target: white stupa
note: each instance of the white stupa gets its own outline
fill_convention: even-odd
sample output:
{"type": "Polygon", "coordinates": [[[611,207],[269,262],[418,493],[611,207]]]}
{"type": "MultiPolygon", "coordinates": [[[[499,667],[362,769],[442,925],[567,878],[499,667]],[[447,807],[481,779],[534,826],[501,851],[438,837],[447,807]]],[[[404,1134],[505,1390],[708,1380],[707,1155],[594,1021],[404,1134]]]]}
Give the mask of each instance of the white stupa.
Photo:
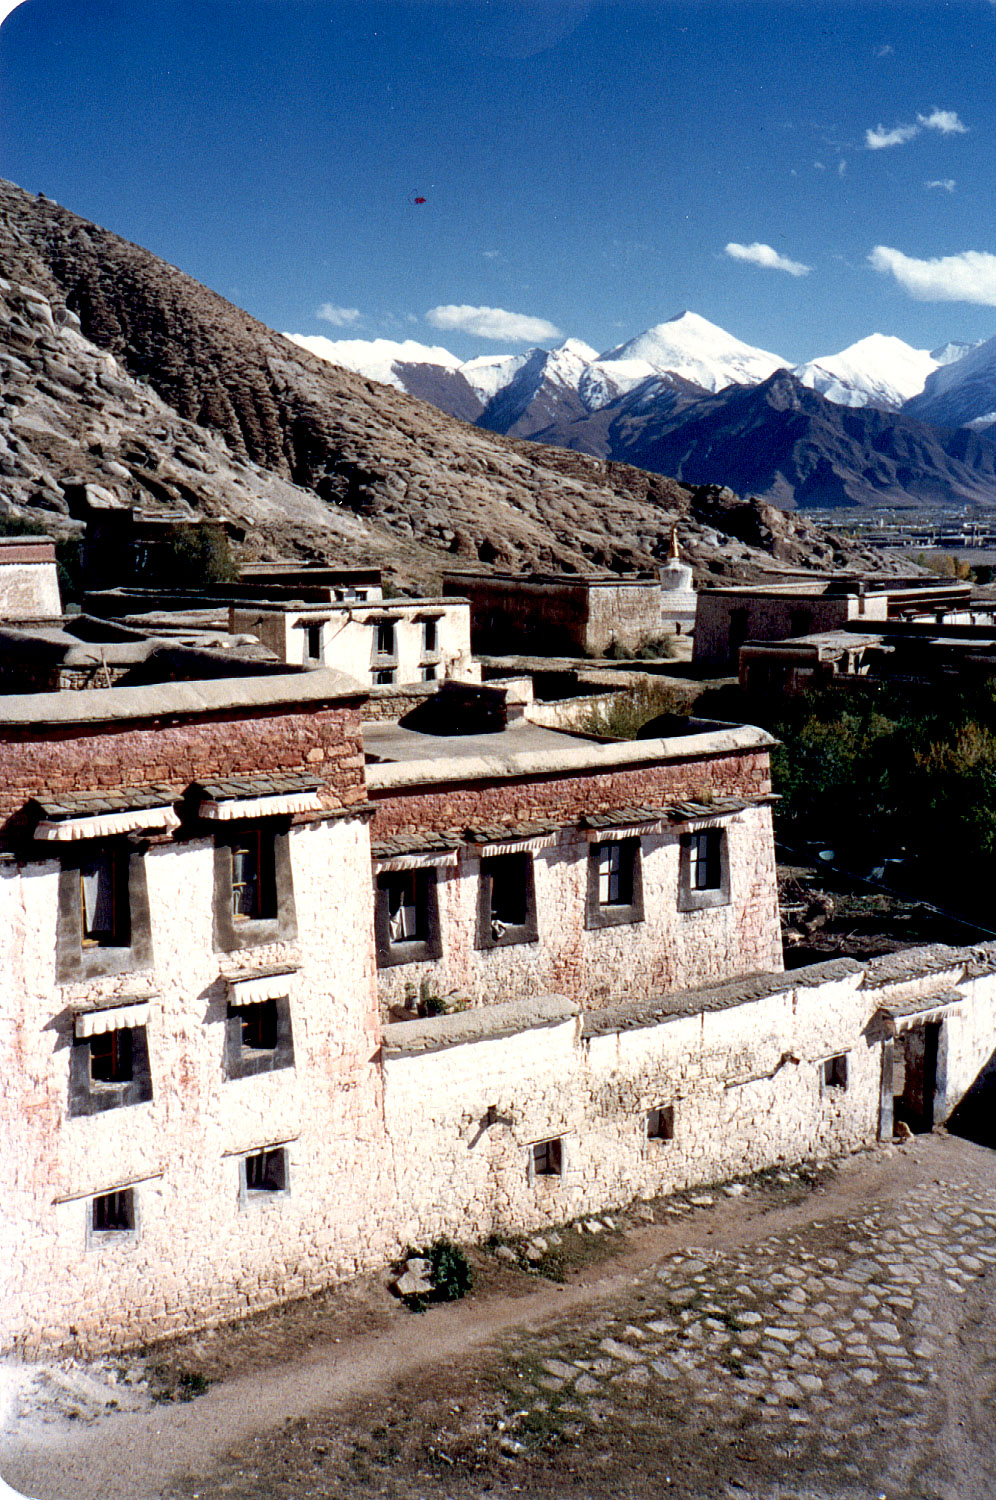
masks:
{"type": "Polygon", "coordinates": [[[661,619],[663,627],[673,629],[676,634],[689,634],[694,629],[696,604],[692,567],[681,561],[677,537],[677,526],[673,525],[671,532],[670,546],[666,564],[659,569],[661,619]]]}

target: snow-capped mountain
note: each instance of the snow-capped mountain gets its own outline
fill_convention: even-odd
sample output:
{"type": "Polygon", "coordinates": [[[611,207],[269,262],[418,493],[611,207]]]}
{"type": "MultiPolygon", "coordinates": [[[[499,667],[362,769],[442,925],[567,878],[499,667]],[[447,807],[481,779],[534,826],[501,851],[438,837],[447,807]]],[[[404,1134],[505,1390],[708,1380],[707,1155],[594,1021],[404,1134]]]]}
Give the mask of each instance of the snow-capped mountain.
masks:
{"type": "Polygon", "coordinates": [[[929,375],[938,368],[940,361],[927,351],[915,349],[898,338],[875,333],[857,342],[836,355],[821,357],[795,367],[792,373],[804,386],[816,390],[836,404],[852,407],[872,407],[884,410],[899,410],[905,402],[921,391],[929,375]]]}
{"type": "Polygon", "coordinates": [[[428,346],[413,340],[395,341],[385,339],[363,340],[332,340],[322,336],[286,334],[291,341],[321,358],[344,367],[373,380],[405,390],[405,385],[395,369],[395,365],[430,364],[453,370],[460,369],[461,361],[442,346],[428,346]]]}
{"type": "Polygon", "coordinates": [[[968,353],[951,363],[943,364],[930,375],[922,392],[904,405],[904,412],[920,420],[942,426],[964,427],[979,431],[996,426],[996,337],[968,349],[968,353]]]}
{"type": "Polygon", "coordinates": [[[775,354],[748,345],[697,314],[686,311],[601,354],[599,364],[611,367],[618,362],[638,360],[651,367],[653,371],[671,373],[711,391],[717,391],[731,384],[757,384],[778,369],[787,367],[788,362],[775,354]]]}

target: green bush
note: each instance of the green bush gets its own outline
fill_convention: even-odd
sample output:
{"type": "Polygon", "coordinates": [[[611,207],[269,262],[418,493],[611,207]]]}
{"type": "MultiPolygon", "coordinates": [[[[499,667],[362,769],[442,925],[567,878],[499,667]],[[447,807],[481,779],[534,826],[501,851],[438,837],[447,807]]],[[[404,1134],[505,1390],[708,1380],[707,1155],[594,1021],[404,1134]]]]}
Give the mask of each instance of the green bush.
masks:
{"type": "Polygon", "coordinates": [[[687,716],[691,711],[691,700],[667,683],[648,678],[614,697],[610,704],[593,706],[577,726],[582,732],[626,739],[635,738],[640,728],[651,719],[665,713],[687,716]]]}

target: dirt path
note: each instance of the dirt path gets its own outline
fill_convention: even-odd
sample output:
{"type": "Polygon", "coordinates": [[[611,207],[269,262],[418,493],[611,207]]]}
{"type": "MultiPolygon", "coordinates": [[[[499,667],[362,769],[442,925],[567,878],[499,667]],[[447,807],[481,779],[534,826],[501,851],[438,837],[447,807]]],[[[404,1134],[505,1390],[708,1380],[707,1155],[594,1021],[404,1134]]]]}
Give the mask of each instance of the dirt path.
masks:
{"type": "MultiPolygon", "coordinates": [[[[282,1434],[313,1419],[356,1411],[357,1404],[399,1388],[415,1391],[445,1377],[461,1390],[461,1379],[452,1373],[494,1358],[503,1339],[526,1339],[568,1325],[582,1328],[597,1312],[632,1299],[656,1267],[692,1251],[735,1255],[780,1236],[864,1212],[870,1205],[900,1205],[909,1194],[950,1180],[952,1175],[991,1194],[996,1190],[996,1155],[953,1138],[938,1135],[850,1159],[811,1190],[792,1177],[733,1198],[716,1191],[713,1204],[676,1217],[663,1205],[659,1222],[626,1228],[609,1260],[577,1269],[566,1285],[554,1285],[518,1269],[492,1266],[480,1290],[467,1299],[414,1317],[387,1297],[380,1280],[330,1299],[318,1334],[312,1309],[292,1309],[276,1318],[173,1346],[167,1357],[207,1371],[213,1384],[199,1399],[101,1416],[89,1426],[63,1419],[42,1424],[28,1420],[9,1425],[0,1442],[0,1473],[15,1488],[44,1500],[145,1500],[180,1491],[210,1496],[234,1488],[231,1480],[214,1490],[211,1475],[252,1447],[258,1475],[261,1450],[277,1460],[282,1434]]],[[[979,1419],[963,1392],[952,1391],[938,1439],[954,1489],[930,1491],[969,1498],[961,1453],[979,1419]]],[[[951,1365],[954,1385],[986,1371],[990,1333],[981,1306],[972,1319],[953,1320],[950,1333],[961,1353],[951,1365]]],[[[335,1487],[310,1491],[321,1495],[347,1493],[335,1487]]]]}

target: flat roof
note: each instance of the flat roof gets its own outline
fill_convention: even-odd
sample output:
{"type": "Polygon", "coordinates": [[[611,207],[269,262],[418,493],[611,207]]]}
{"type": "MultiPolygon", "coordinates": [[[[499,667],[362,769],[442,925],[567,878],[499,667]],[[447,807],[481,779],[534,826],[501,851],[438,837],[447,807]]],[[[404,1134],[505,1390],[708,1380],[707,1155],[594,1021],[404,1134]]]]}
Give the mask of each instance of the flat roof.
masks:
{"type": "Polygon", "coordinates": [[[665,760],[688,760],[769,749],[778,742],[764,730],[754,726],[712,724],[698,732],[657,739],[608,741],[547,728],[522,719],[497,732],[460,735],[435,735],[404,728],[398,721],[367,722],[362,727],[367,758],[367,785],[372,794],[412,785],[454,781],[498,779],[555,773],[600,771],[655,763],[665,760]]]}
{"type": "Polygon", "coordinates": [[[278,709],[315,708],[321,704],[347,700],[364,700],[368,691],[345,673],[320,668],[274,674],[162,683],[133,687],[117,687],[45,693],[15,694],[0,698],[0,737],[5,728],[25,729],[176,717],[180,718],[278,709]]]}
{"type": "Polygon", "coordinates": [[[466,579],[485,584],[492,583],[536,586],[595,587],[609,587],[632,586],[660,588],[660,582],[656,573],[620,575],[608,574],[540,574],[483,573],[472,570],[445,569],[442,578],[466,579]]]}

